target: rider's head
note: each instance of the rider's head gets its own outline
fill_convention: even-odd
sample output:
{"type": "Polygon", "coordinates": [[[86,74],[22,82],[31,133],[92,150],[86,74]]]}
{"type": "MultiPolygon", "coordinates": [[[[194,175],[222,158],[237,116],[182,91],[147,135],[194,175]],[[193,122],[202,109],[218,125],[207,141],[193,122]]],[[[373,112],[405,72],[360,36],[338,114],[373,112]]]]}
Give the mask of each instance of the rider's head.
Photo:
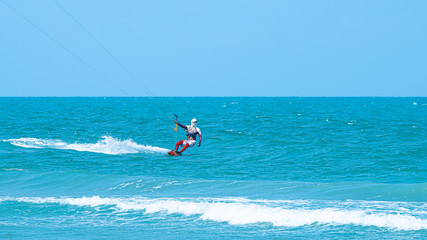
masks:
{"type": "Polygon", "coordinates": [[[191,127],[196,127],[197,123],[197,119],[195,118],[194,117],[191,121],[191,127]]]}

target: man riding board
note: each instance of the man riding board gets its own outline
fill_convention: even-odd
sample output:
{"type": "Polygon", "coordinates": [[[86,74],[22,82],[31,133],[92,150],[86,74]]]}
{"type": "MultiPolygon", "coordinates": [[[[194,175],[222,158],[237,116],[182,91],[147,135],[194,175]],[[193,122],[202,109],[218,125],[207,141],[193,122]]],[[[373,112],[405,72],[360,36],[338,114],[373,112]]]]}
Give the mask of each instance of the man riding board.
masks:
{"type": "Polygon", "coordinates": [[[180,154],[184,151],[189,147],[193,147],[195,145],[197,134],[199,137],[198,147],[200,147],[202,139],[201,131],[197,126],[196,128],[197,123],[197,119],[193,118],[191,121],[191,125],[183,125],[176,121],[176,122],[179,126],[187,131],[187,140],[181,140],[176,143],[175,148],[175,152],[179,154],[180,154]],[[182,147],[181,151],[178,151],[180,145],[182,147]]]}

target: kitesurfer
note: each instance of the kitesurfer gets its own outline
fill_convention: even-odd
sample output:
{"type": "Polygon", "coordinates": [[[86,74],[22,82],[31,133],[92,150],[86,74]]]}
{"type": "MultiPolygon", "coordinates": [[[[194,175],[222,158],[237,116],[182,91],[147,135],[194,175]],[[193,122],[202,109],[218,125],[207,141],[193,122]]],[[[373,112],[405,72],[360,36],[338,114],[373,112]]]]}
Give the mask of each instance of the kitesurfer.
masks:
{"type": "Polygon", "coordinates": [[[197,124],[197,120],[198,119],[194,118],[191,121],[191,125],[183,125],[176,121],[177,125],[179,125],[179,126],[187,131],[187,140],[181,140],[176,143],[175,147],[175,151],[179,153],[181,153],[187,149],[188,147],[192,147],[195,146],[197,134],[199,137],[198,147],[200,147],[202,139],[202,137],[200,129],[196,126],[197,124]],[[181,151],[178,151],[180,145],[182,147],[181,151]]]}

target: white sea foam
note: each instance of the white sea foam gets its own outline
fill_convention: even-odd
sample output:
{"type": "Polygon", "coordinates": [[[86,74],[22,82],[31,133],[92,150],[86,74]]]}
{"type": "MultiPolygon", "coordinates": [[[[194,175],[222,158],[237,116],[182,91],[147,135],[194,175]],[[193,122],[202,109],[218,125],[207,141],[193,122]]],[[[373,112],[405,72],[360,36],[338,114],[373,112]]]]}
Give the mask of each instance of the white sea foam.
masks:
{"type": "Polygon", "coordinates": [[[232,199],[159,199],[137,198],[102,198],[98,196],[93,197],[71,198],[60,198],[50,197],[46,198],[32,197],[22,197],[18,198],[8,197],[0,197],[0,202],[7,201],[13,201],[40,204],[53,204],[94,207],[103,206],[110,207],[120,212],[133,211],[140,211],[144,214],[153,214],[157,213],[190,215],[198,216],[200,220],[223,222],[241,225],[246,224],[269,223],[274,226],[293,227],[298,227],[315,224],[320,225],[346,225],[371,226],[396,230],[427,230],[427,220],[424,216],[416,215],[417,210],[399,212],[395,202],[381,202],[381,208],[377,208],[379,202],[362,201],[337,204],[330,202],[320,207],[311,206],[310,202],[297,200],[293,201],[272,201],[262,200],[254,201],[240,198],[232,199]]]}
{"type": "Polygon", "coordinates": [[[29,171],[27,169],[15,168],[3,168],[4,171],[29,171]]]}
{"type": "Polygon", "coordinates": [[[110,136],[104,136],[101,140],[95,143],[67,143],[63,141],[59,140],[46,139],[30,138],[26,138],[12,139],[2,140],[5,142],[9,142],[14,145],[27,148],[45,148],[62,149],[79,151],[83,151],[108,154],[115,155],[119,154],[136,153],[144,152],[145,153],[166,153],[170,150],[163,148],[146,145],[140,145],[129,139],[127,140],[121,140],[114,138],[110,136]]]}
{"type": "Polygon", "coordinates": [[[243,132],[235,130],[229,129],[231,130],[225,130],[228,132],[234,133],[243,134],[243,132]]]}

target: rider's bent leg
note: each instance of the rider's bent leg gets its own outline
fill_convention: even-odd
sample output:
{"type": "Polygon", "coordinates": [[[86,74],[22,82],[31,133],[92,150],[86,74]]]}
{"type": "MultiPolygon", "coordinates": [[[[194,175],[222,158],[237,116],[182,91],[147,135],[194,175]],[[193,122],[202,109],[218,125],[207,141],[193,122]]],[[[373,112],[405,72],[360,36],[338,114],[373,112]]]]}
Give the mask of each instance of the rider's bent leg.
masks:
{"type": "Polygon", "coordinates": [[[181,152],[185,151],[185,149],[189,147],[189,145],[187,142],[183,148],[182,148],[180,152],[183,153],[181,152]]]}
{"type": "Polygon", "coordinates": [[[179,146],[183,144],[183,140],[179,141],[178,141],[175,146],[175,150],[178,150],[179,146]]]}

